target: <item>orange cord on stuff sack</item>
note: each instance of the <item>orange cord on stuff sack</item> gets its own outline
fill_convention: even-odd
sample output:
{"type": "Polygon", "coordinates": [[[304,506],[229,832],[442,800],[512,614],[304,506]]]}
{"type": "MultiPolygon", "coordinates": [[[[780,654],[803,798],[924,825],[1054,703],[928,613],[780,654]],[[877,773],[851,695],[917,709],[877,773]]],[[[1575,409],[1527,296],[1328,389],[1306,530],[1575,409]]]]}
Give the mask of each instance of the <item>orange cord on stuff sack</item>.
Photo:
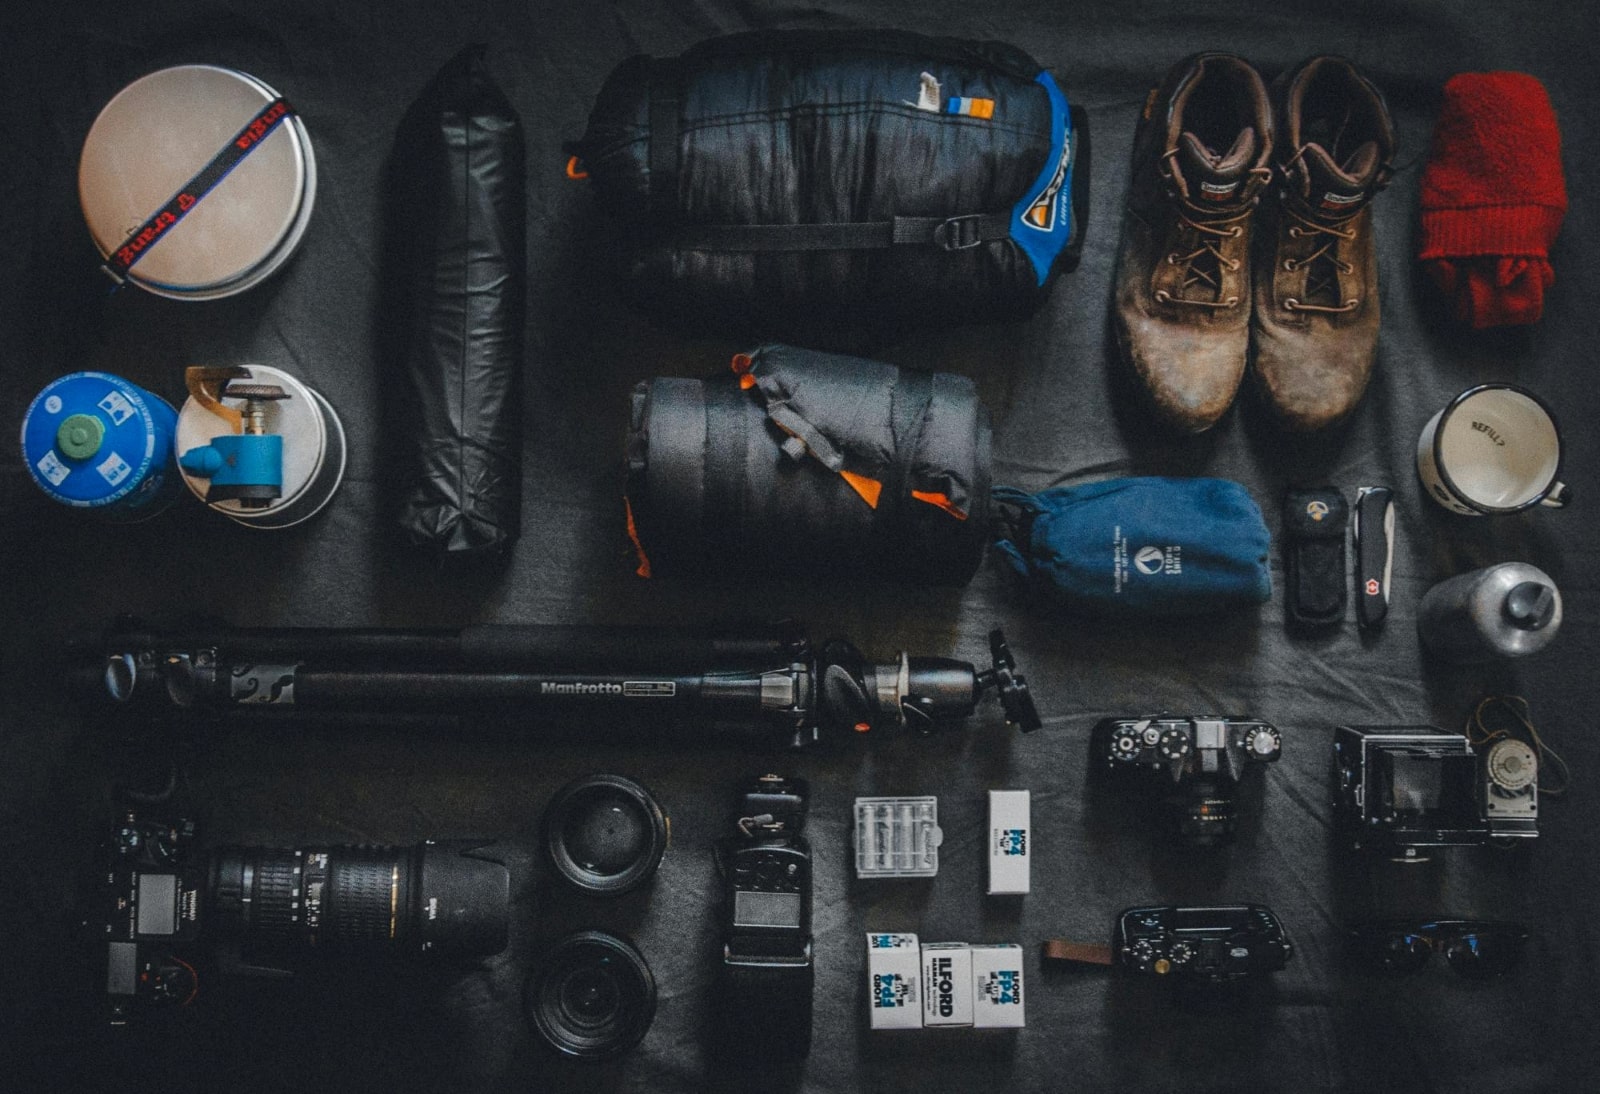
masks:
{"type": "Polygon", "coordinates": [[[910,495],[913,499],[936,506],[958,520],[964,521],[969,518],[967,513],[955,505],[947,495],[941,492],[928,492],[912,490],[910,495]]]}
{"type": "Polygon", "coordinates": [[[652,575],[650,562],[638,534],[630,499],[625,495],[624,499],[626,523],[626,532],[636,552],[639,564],[636,570],[637,576],[649,579],[652,575]]]}

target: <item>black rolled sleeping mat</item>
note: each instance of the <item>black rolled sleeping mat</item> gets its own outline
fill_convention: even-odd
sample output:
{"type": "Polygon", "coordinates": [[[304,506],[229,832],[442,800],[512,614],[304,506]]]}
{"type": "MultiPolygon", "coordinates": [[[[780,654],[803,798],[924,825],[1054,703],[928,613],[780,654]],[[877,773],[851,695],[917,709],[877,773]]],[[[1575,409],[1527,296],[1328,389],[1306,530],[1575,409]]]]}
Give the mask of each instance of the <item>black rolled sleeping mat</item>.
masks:
{"type": "Polygon", "coordinates": [[[833,576],[943,585],[965,585],[980,563],[988,532],[992,430],[989,415],[969,378],[771,344],[735,357],[733,370],[707,380],[658,378],[638,384],[632,398],[627,497],[630,525],[645,576],[768,574],[833,576]]]}
{"type": "Polygon", "coordinates": [[[501,556],[519,535],[521,499],[523,329],[526,287],[524,145],[520,119],[486,68],[484,46],[467,46],[442,68],[402,120],[389,170],[389,261],[397,275],[390,305],[406,317],[400,337],[390,335],[383,354],[397,365],[386,393],[392,416],[400,494],[396,521],[408,540],[449,559],[501,556]]]}

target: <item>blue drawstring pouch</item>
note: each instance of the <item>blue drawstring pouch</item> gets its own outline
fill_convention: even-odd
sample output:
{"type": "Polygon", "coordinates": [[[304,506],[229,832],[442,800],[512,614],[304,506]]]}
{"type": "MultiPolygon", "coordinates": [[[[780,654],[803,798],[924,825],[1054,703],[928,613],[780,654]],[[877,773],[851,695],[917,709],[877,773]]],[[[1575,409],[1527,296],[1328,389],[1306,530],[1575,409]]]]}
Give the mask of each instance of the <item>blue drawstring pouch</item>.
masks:
{"type": "Polygon", "coordinates": [[[1194,615],[1265,602],[1272,595],[1269,559],[1270,536],[1258,507],[1241,484],[1219,478],[1120,478],[1073,487],[1059,487],[1033,494],[1002,486],[991,493],[999,511],[997,548],[1032,591],[1070,610],[1106,616],[1194,615]]]}

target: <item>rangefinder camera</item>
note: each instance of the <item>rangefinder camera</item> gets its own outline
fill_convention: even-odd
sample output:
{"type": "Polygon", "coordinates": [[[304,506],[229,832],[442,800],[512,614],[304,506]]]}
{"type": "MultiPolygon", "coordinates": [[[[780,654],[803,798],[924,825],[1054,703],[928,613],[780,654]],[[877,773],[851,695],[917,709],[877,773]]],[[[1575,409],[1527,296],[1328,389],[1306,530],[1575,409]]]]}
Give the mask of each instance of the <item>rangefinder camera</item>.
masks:
{"type": "Polygon", "coordinates": [[[1273,725],[1263,721],[1213,716],[1177,716],[1165,713],[1149,717],[1102,720],[1094,729],[1091,747],[1100,770],[1111,778],[1166,788],[1165,802],[1173,814],[1179,834],[1188,842],[1202,845],[1220,843],[1232,837],[1235,827],[1235,789],[1251,765],[1278,761],[1282,750],[1281,734],[1273,725]]]}
{"type": "Polygon", "coordinates": [[[1114,962],[1139,973],[1209,982],[1237,980],[1280,971],[1292,957],[1293,948],[1274,913],[1262,904],[1242,904],[1198,907],[1155,906],[1131,908],[1120,914],[1113,932],[1114,962]]]}

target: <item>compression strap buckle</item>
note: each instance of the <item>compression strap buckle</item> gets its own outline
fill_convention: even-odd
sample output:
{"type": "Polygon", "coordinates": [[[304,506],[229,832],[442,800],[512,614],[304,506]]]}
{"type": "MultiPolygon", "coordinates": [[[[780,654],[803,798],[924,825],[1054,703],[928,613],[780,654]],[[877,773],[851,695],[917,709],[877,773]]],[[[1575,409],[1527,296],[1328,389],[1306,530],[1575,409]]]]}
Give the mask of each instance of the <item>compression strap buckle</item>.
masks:
{"type": "Polygon", "coordinates": [[[983,227],[983,214],[971,214],[961,216],[951,217],[935,227],[932,234],[932,242],[946,251],[956,251],[974,248],[985,242],[983,227]]]}

